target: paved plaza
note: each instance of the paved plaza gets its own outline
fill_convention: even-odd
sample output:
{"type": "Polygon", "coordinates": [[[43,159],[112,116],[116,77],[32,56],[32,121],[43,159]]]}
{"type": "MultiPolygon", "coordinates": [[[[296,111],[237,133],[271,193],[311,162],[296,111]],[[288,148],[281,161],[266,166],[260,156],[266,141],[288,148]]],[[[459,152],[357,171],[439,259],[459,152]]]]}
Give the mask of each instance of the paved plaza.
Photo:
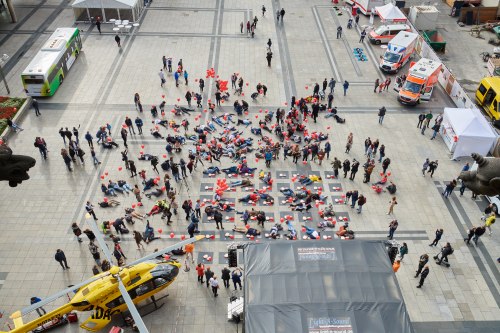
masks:
{"type": "MultiPolygon", "coordinates": [[[[8,314],[27,306],[32,295],[43,298],[92,276],[93,261],[85,238],[82,244],[77,242],[69,226],[75,221],[85,230],[85,201],[90,200],[96,205],[103,197],[100,187],[102,174],[108,180],[125,179],[133,185],[140,182],[138,177],[131,178],[121,159],[122,141],[119,132],[126,116],[145,120],[144,135],[129,135],[129,157],[150,176],[155,175],[150,163],[137,160],[141,151],[159,156],[162,163],[166,142],[150,135],[151,121],[150,106],[167,100],[166,117],[172,119],[172,104],[185,104],[186,90],[199,92],[196,79],[205,78],[204,110],[208,99],[215,99],[215,79],[205,79],[207,69],[212,68],[221,79],[230,81],[231,74],[237,72],[245,81],[242,97],[251,105],[247,118],[257,124],[267,112],[289,104],[292,96],[301,97],[311,95],[315,83],[335,77],[337,81],[334,104],[347,123],[339,124],[321,114],[318,123],[307,122],[309,130],[328,133],[332,149],[330,161],[293,164],[290,159],[273,161],[271,171],[274,181],[271,194],[276,199],[275,206],[256,206],[277,221],[285,215],[294,215],[293,224],[300,234],[301,225],[315,226],[319,218],[315,206],[308,215],[294,212],[284,203],[278,188],[291,185],[292,175],[319,174],[323,179],[323,191],[339,216],[347,216],[357,239],[386,239],[390,220],[397,217],[399,224],[394,240],[408,243],[409,252],[396,274],[415,332],[500,332],[500,277],[498,265],[500,231],[494,225],[492,236],[485,234],[476,246],[467,246],[463,240],[468,229],[479,224],[486,201],[482,196],[473,201],[470,191],[459,197],[458,189],[446,200],[441,194],[446,183],[457,177],[467,159],[452,161],[446,146],[439,136],[431,141],[432,129],[421,135],[416,126],[419,112],[431,110],[436,116],[445,107],[454,106],[441,88],[434,92],[431,102],[414,107],[404,107],[397,103],[395,90],[373,94],[374,80],[386,78],[378,69],[377,60],[384,50],[368,43],[359,43],[360,28],[346,29],[349,13],[341,7],[333,7],[329,1],[156,0],[144,11],[139,27],[121,36],[122,48],[117,47],[111,25],[103,24],[101,35],[93,24],[77,24],[82,33],[83,50],[54,97],[39,100],[41,116],[28,111],[19,123],[26,130],[10,137],[8,143],[15,153],[33,156],[38,162],[30,171],[30,180],[12,189],[3,181],[0,186],[0,330],[7,330],[8,314]],[[362,169],[354,180],[326,178],[333,172],[329,162],[334,158],[365,161],[363,142],[367,137],[379,139],[386,147],[386,156],[391,159],[390,180],[397,184],[397,205],[393,216],[387,216],[389,193],[376,194],[369,184],[363,184],[362,169]],[[418,281],[413,277],[421,254],[436,255],[440,247],[429,247],[437,228],[445,229],[440,245],[450,241],[455,250],[448,268],[429,262],[430,272],[423,288],[416,289],[418,281]],[[80,126],[81,147],[87,152],[85,164],[76,163],[73,172],[68,172],[59,152],[64,146],[58,132],[60,127],[80,126]],[[88,130],[94,137],[98,127],[110,123],[112,136],[121,148],[108,151],[96,146],[97,157],[102,163],[95,168],[83,136],[88,130]],[[189,85],[182,81],[177,89],[170,75],[163,89],[158,76],[164,55],[173,57],[174,68],[180,58],[189,75],[189,85]],[[362,213],[333,201],[348,190],[357,190],[368,198],[362,213]],[[426,157],[440,162],[434,178],[422,177],[421,168],[426,157]],[[255,38],[240,32],[240,22],[251,20],[255,16],[259,17],[255,38]],[[32,144],[37,135],[46,139],[50,157],[45,162],[32,144]],[[71,269],[63,271],[53,257],[57,248],[65,251],[71,269]],[[259,82],[269,87],[267,94],[252,102],[250,96],[259,82]],[[133,97],[136,92],[141,95],[145,113],[139,114],[134,108],[133,97]],[[357,61],[353,55],[353,48],[363,47],[368,61],[357,61]],[[266,62],[266,42],[271,38],[273,55],[271,67],[266,62]],[[343,153],[349,132],[354,134],[354,146],[349,154],[343,153]],[[377,112],[383,105],[388,111],[382,126],[378,124],[377,112]],[[275,12],[283,7],[286,11],[284,22],[276,22],[275,12]],[[345,80],[351,82],[347,94],[343,97],[341,83],[345,80]],[[345,27],[342,39],[335,38],[337,25],[345,27]],[[262,18],[261,5],[267,8],[266,16],[262,18]],[[302,219],[311,215],[312,221],[302,219]]],[[[56,28],[75,26],[70,0],[14,0],[19,23],[11,24],[6,15],[0,16],[0,53],[12,56],[4,69],[13,96],[23,96],[20,73],[56,28]]],[[[214,298],[209,290],[196,282],[196,271],[192,268],[190,272],[181,272],[175,282],[160,295],[168,294],[163,308],[143,318],[150,332],[235,332],[235,324],[227,321],[227,301],[236,292],[221,288],[220,297],[214,298]]],[[[223,235],[231,230],[235,222],[225,218],[224,231],[216,230],[215,223],[204,218],[200,224],[202,234],[215,234],[215,239],[196,242],[195,257],[218,274],[226,264],[225,254],[230,240],[223,235]],[[204,254],[213,257],[211,264],[203,260],[204,254]]],[[[184,213],[180,208],[170,227],[157,215],[149,219],[155,230],[162,229],[161,237],[139,252],[131,235],[123,235],[122,247],[130,262],[180,240],[180,235],[187,235],[184,213]]],[[[187,199],[212,198],[217,177],[204,176],[200,165],[179,189],[178,206],[187,199]]],[[[136,201],[133,195],[119,194],[120,207],[95,210],[99,220],[114,220],[136,201]]],[[[450,35],[448,59],[460,53],[453,43],[461,43],[459,35],[451,35],[454,22],[442,11],[443,23],[450,35]]],[[[474,80],[482,65],[464,70],[448,63],[459,75],[461,80],[474,80]]],[[[188,117],[191,128],[210,119],[211,114],[198,109],[188,117]]],[[[252,208],[236,201],[248,193],[239,187],[235,192],[227,192],[224,197],[235,201],[237,211],[252,208]]],[[[215,113],[233,112],[234,95],[230,88],[231,97],[215,113]]],[[[248,158],[248,166],[266,170],[263,160],[256,161],[253,153],[248,158]]],[[[195,146],[188,142],[179,153],[172,153],[176,162],[195,146]]],[[[144,198],[140,212],[148,212],[155,201],[144,198]]],[[[57,332],[80,332],[78,325],[68,325],[57,332]]],[[[53,309],[68,300],[63,297],[44,309],[53,309]]],[[[371,180],[377,181],[382,168],[378,162],[371,180]]],[[[131,229],[144,231],[145,223],[138,220],[131,229]]],[[[481,52],[478,47],[464,50],[464,56],[481,52]]],[[[222,157],[222,168],[234,165],[227,157],[222,157]]],[[[245,137],[259,138],[240,125],[245,137]]],[[[252,180],[260,189],[263,185],[255,174],[252,180]]],[[[334,235],[336,229],[329,229],[321,235],[334,235]]],[[[360,25],[368,24],[368,18],[361,16],[360,25]]],[[[79,313],[80,322],[86,319],[87,313],[79,313]]],[[[258,242],[286,240],[270,240],[260,237],[258,242]]],[[[236,234],[236,240],[243,241],[242,234],[236,234]]],[[[1,84],[0,95],[7,95],[1,84]]],[[[162,128],[162,134],[173,133],[162,128]]]]}

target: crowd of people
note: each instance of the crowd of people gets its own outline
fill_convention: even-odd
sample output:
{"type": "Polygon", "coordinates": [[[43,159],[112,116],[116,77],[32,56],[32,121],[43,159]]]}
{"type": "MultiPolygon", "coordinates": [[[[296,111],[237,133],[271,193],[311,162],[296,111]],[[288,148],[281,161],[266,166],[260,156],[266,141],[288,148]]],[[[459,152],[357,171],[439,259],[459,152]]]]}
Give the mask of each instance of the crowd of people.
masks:
{"type": "MultiPolygon", "coordinates": [[[[319,222],[300,225],[303,238],[319,239],[323,230],[338,228],[336,236],[348,239],[356,237],[348,222],[336,226],[334,208],[320,186],[324,180],[319,176],[305,172],[290,179],[290,184],[298,184],[298,189],[290,185],[279,189],[285,200],[273,197],[268,191],[273,187],[272,169],[274,161],[280,160],[307,165],[317,163],[316,168],[333,170],[333,178],[343,178],[350,181],[343,201],[360,215],[368,201],[366,191],[373,190],[378,194],[387,191],[390,195],[387,215],[391,215],[388,238],[392,240],[400,222],[392,216],[397,203],[396,185],[389,169],[392,162],[388,155],[388,147],[377,139],[367,137],[364,141],[364,161],[340,157],[341,152],[333,152],[328,132],[323,132],[315,125],[322,114],[325,121],[333,117],[339,125],[347,123],[333,103],[337,81],[333,78],[321,80],[314,84],[312,95],[300,97],[292,96],[290,101],[275,110],[261,110],[254,112],[244,98],[245,79],[235,71],[230,77],[234,112],[221,112],[221,104],[230,100],[231,96],[219,78],[213,80],[215,104],[210,97],[205,103],[203,96],[206,83],[203,78],[196,79],[197,89],[191,88],[188,73],[181,58],[177,63],[177,69],[173,68],[173,57],[162,56],[163,68],[158,72],[161,88],[166,86],[171,79],[177,88],[182,82],[189,88],[184,96],[187,106],[175,104],[169,114],[166,99],[152,106],[150,116],[145,113],[139,92],[133,95],[136,117],[125,116],[119,130],[113,130],[109,123],[97,126],[95,137],[88,130],[83,137],[88,144],[93,163],[97,168],[101,163],[97,156],[107,149],[119,151],[126,170],[130,172],[131,183],[122,175],[101,175],[101,190],[103,198],[97,201],[98,210],[112,208],[117,217],[98,222],[101,231],[114,242],[113,254],[118,265],[124,265],[127,258],[120,244],[120,237],[131,233],[139,250],[159,238],[150,220],[157,215],[169,226],[181,207],[185,215],[185,229],[191,238],[198,232],[201,219],[213,220],[217,229],[224,229],[224,214],[235,211],[239,217],[235,222],[232,230],[253,239],[262,235],[269,238],[294,240],[300,237],[290,218],[282,217],[279,222],[272,219],[264,209],[252,208],[241,210],[225,197],[225,193],[214,190],[213,198],[206,203],[189,192],[190,174],[197,173],[217,178],[221,173],[233,178],[229,187],[254,188],[251,192],[239,197],[237,206],[265,206],[282,205],[306,218],[316,208],[321,218],[319,222]],[[129,156],[129,136],[134,138],[143,137],[148,131],[153,138],[165,141],[165,154],[145,150],[150,148],[142,145],[138,157],[129,156]],[[369,186],[361,189],[355,180],[361,167],[363,171],[363,182],[369,186]],[[251,179],[260,167],[259,180],[265,187],[259,190],[251,179]],[[135,203],[122,206],[120,198],[133,194],[135,203]],[[136,230],[135,220],[143,221],[144,230],[136,230]],[[180,193],[187,194],[189,199],[179,202],[180,193]],[[381,175],[379,179],[372,180],[373,173],[381,175]],[[116,142],[114,138],[119,133],[122,141],[116,142]],[[198,111],[190,105],[195,101],[198,111]],[[256,225],[250,225],[249,220],[256,221],[256,225]],[[143,126],[150,130],[143,133],[143,126]],[[325,160],[331,163],[323,166],[325,160]]],[[[81,144],[79,126],[61,128],[59,132],[64,144],[60,154],[69,172],[85,163],[85,149],[81,144]]],[[[94,272],[110,270],[112,263],[101,259],[94,233],[90,229],[81,230],[76,222],[71,227],[78,242],[82,242],[82,233],[89,239],[89,250],[95,261],[94,272]]],[[[468,245],[472,239],[476,245],[479,238],[496,220],[491,208],[485,212],[484,225],[471,228],[464,240],[468,245]]],[[[199,282],[211,287],[216,298],[218,286],[217,276],[210,268],[199,262],[196,267],[199,282]]],[[[238,269],[232,272],[226,266],[220,273],[227,289],[232,278],[235,289],[241,288],[242,272],[238,269]]],[[[422,254],[415,277],[421,276],[419,289],[429,273],[428,254],[422,254]]],[[[434,117],[431,111],[418,115],[417,127],[423,135],[434,117]]],[[[44,160],[48,158],[48,145],[44,138],[36,136],[34,144],[44,160]]],[[[438,160],[432,161],[427,157],[422,168],[422,174],[433,176],[438,166],[438,160]]],[[[448,241],[435,258],[440,265],[454,252],[448,241]]],[[[266,97],[269,87],[259,82],[250,97],[254,100],[260,96],[266,97]]],[[[390,78],[382,82],[375,80],[374,94],[389,90],[391,82],[390,78]]],[[[394,271],[398,271],[404,256],[410,251],[405,243],[399,250],[400,259],[395,262],[394,271]]],[[[246,23],[246,33],[254,37],[258,17],[246,23]]],[[[443,192],[445,199],[451,195],[458,182],[454,179],[447,184],[443,192]]],[[[57,250],[56,259],[64,269],[69,269],[63,250],[57,250]]],[[[349,155],[354,142],[354,136],[351,132],[346,139],[344,154],[349,155]]],[[[442,120],[442,114],[434,119],[432,140],[437,136],[442,120]]],[[[88,216],[98,221],[93,204],[89,201],[85,206],[88,216]]],[[[431,246],[439,245],[444,230],[439,229],[431,246]]],[[[268,39],[267,62],[271,66],[272,42],[268,39]]],[[[380,125],[383,121],[387,110],[383,106],[378,113],[380,125]]],[[[276,13],[277,20],[283,21],[284,9],[276,13]]],[[[344,96],[350,84],[346,81],[342,83],[344,96]]],[[[395,83],[399,86],[405,79],[398,77],[395,83]]],[[[245,25],[242,21],[240,27],[243,34],[245,25]]],[[[466,190],[462,184],[461,194],[466,190]]],[[[14,129],[22,130],[17,124],[14,129]]]]}

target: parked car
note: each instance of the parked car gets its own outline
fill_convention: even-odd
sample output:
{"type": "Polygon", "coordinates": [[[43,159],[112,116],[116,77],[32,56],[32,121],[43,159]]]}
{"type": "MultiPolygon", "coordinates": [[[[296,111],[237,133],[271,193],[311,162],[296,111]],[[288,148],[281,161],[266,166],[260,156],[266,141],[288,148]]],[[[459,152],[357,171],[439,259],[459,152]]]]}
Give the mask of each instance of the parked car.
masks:
{"type": "Polygon", "coordinates": [[[497,196],[491,196],[493,197],[486,196],[487,200],[492,204],[493,204],[493,211],[498,215],[499,215],[500,201],[500,195],[495,195],[497,196]]]}

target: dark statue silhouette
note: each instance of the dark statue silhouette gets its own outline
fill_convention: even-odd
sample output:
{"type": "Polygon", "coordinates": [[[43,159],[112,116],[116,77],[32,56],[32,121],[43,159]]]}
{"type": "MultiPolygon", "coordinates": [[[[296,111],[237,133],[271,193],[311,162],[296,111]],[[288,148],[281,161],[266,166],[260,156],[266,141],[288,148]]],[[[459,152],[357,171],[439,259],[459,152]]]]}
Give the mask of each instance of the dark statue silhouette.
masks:
{"type": "Polygon", "coordinates": [[[462,171],[458,178],[464,181],[465,185],[473,192],[478,195],[480,194],[490,196],[494,196],[500,194],[500,158],[488,157],[484,157],[479,154],[474,153],[470,155],[478,163],[478,169],[475,171],[462,171]]]}
{"type": "Polygon", "coordinates": [[[32,157],[21,155],[13,155],[11,149],[4,143],[0,143],[0,181],[9,181],[9,187],[15,187],[23,181],[27,180],[30,178],[27,172],[32,167],[36,164],[36,160],[32,157]]]}

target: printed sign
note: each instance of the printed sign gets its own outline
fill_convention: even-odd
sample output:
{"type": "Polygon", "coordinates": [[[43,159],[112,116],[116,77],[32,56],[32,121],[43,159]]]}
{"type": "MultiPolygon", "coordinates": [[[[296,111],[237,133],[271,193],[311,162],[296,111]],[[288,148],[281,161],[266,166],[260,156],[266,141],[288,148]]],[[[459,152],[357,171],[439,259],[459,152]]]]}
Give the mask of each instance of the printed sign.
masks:
{"type": "Polygon", "coordinates": [[[298,260],[301,261],[308,261],[329,260],[333,261],[337,259],[336,254],[335,248],[331,247],[308,247],[306,248],[297,248],[298,260]]]}
{"type": "Polygon", "coordinates": [[[309,318],[309,328],[308,332],[311,333],[354,333],[350,318],[348,317],[338,317],[336,318],[323,317],[319,318],[309,318]]]}

